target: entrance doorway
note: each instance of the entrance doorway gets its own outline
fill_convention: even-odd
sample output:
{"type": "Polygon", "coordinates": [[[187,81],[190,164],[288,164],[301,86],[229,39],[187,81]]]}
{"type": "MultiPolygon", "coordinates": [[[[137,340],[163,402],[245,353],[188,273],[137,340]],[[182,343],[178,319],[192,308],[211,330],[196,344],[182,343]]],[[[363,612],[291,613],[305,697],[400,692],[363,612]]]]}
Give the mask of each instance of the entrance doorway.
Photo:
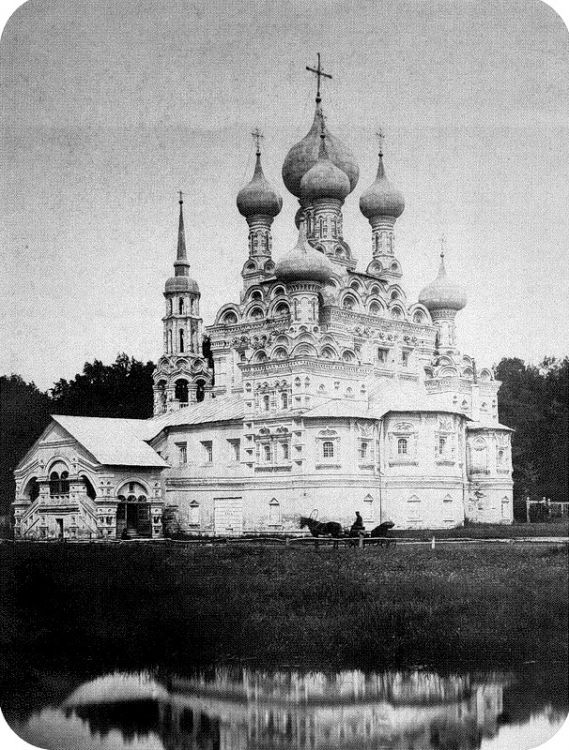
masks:
{"type": "Polygon", "coordinates": [[[147,495],[147,491],[140,482],[133,481],[122,487],[124,494],[118,494],[117,518],[116,534],[118,538],[152,537],[150,506],[147,495]]]}
{"type": "Polygon", "coordinates": [[[57,518],[55,519],[56,523],[57,537],[60,540],[64,538],[64,529],[63,518],[57,518]]]}
{"type": "Polygon", "coordinates": [[[215,535],[228,536],[237,536],[243,534],[243,503],[241,497],[232,497],[228,498],[214,498],[214,531],[215,535]]]}

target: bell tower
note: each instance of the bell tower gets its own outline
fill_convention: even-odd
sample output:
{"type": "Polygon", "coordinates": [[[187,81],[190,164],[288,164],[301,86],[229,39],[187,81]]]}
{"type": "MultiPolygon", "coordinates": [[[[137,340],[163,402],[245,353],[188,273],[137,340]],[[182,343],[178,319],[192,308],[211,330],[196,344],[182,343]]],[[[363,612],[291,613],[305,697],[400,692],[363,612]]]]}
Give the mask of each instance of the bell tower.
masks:
{"type": "Polygon", "coordinates": [[[174,263],[175,275],[166,281],[164,293],[166,307],[163,322],[163,353],[153,374],[154,386],[154,416],[185,407],[190,404],[202,401],[208,396],[211,388],[212,376],[202,352],[202,321],[199,310],[200,292],[197,282],[189,276],[190,263],[187,259],[183,213],[183,193],[179,193],[179,217],[176,261],[174,263]]]}

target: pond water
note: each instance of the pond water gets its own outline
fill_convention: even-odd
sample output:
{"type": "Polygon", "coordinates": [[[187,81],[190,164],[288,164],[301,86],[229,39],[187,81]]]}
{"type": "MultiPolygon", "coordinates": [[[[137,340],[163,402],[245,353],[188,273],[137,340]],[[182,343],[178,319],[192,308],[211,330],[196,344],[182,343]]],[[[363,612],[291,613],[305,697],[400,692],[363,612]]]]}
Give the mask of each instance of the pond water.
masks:
{"type": "Polygon", "coordinates": [[[564,665],[550,665],[524,664],[515,669],[491,671],[439,671],[428,667],[383,671],[342,670],[337,672],[309,671],[291,667],[271,671],[250,666],[218,665],[179,675],[152,670],[129,673],[116,671],[82,680],[55,674],[43,676],[40,705],[29,705],[34,701],[11,698],[1,707],[14,732],[31,744],[50,750],[255,750],[274,748],[280,750],[314,748],[362,750],[374,748],[401,750],[520,750],[535,747],[552,737],[564,722],[568,708],[564,665]]]}

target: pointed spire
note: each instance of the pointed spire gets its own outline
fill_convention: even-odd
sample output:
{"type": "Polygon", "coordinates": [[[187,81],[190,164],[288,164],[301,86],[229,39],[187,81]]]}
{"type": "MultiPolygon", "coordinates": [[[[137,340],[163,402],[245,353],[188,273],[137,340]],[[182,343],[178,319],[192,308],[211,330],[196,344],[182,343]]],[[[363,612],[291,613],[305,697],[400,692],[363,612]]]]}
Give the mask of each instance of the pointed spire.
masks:
{"type": "Polygon", "coordinates": [[[179,221],[177,247],[177,256],[174,264],[176,276],[187,276],[190,265],[187,260],[187,256],[185,238],[185,233],[183,215],[183,195],[182,191],[179,191],[179,221]]]}

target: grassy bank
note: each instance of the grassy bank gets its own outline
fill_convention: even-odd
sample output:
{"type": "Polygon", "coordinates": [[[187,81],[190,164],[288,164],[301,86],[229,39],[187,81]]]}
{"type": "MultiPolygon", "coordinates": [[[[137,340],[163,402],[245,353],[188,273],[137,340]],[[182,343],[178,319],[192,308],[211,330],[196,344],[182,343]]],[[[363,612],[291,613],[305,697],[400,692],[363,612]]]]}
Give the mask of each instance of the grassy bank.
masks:
{"type": "Polygon", "coordinates": [[[349,550],[235,547],[194,549],[148,546],[56,545],[0,545],[2,576],[2,619],[0,643],[8,671],[20,671],[37,659],[75,670],[78,664],[133,668],[151,665],[175,667],[198,660],[237,658],[339,666],[352,665],[376,667],[417,663],[475,661],[496,665],[555,653],[566,659],[567,637],[567,556],[563,548],[543,546],[439,548],[398,547],[394,549],[349,550]]]}
{"type": "Polygon", "coordinates": [[[569,537],[569,520],[550,523],[518,523],[510,525],[492,524],[471,524],[458,528],[430,530],[423,529],[411,530],[400,530],[394,529],[391,536],[406,538],[410,537],[425,540],[431,539],[433,535],[437,538],[443,539],[448,538],[461,538],[482,539],[497,538],[504,539],[508,538],[551,537],[569,537]]]}

